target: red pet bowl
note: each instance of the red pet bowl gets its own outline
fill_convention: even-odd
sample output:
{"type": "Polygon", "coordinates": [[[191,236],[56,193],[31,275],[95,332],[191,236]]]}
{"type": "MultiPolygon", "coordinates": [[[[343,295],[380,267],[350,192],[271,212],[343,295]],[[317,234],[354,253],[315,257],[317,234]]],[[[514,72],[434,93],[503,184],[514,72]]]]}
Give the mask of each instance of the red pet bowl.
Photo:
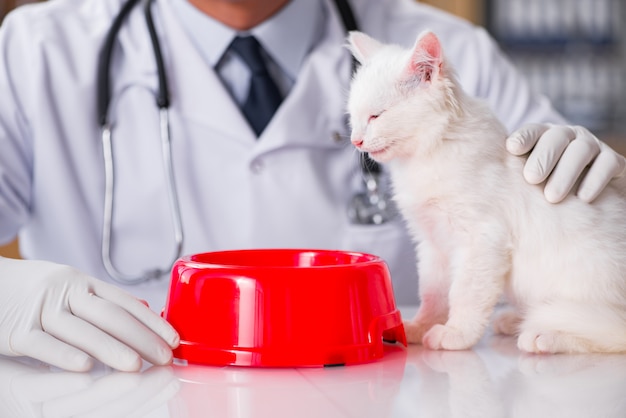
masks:
{"type": "Polygon", "coordinates": [[[191,363],[269,367],[297,367],[343,365],[370,362],[383,356],[383,341],[407,343],[399,312],[396,307],[388,268],[380,257],[362,253],[324,250],[261,249],[204,253],[181,258],[174,264],[169,293],[163,315],[180,334],[181,342],[173,356],[191,363]]]}

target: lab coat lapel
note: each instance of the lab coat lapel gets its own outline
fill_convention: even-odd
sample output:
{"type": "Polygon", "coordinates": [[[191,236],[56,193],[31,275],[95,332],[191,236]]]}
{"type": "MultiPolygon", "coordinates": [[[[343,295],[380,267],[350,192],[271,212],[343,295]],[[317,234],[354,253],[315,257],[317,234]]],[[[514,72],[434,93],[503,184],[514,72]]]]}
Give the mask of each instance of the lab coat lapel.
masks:
{"type": "Polygon", "coordinates": [[[329,13],[328,26],[325,37],[307,58],[302,67],[296,83],[263,133],[255,149],[259,154],[287,146],[328,147],[344,147],[347,141],[338,141],[338,135],[345,139],[347,134],[345,103],[345,94],[337,94],[337,92],[347,92],[351,73],[351,59],[348,50],[343,46],[345,42],[345,32],[333,9],[333,13],[329,13]]]}

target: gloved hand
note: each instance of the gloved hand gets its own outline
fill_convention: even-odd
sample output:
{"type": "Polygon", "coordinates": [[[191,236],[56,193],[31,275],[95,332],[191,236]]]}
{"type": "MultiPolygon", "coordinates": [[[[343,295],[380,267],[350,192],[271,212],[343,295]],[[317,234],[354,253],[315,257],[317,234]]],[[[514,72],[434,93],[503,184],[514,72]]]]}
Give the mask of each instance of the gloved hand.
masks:
{"type": "Polygon", "coordinates": [[[532,150],[524,169],[524,177],[530,184],[538,184],[548,179],[544,191],[545,197],[549,202],[556,203],[564,199],[589,165],[588,170],[578,187],[577,196],[584,201],[592,202],[613,178],[625,176],[626,170],[626,159],[597,138],[585,128],[578,126],[563,126],[547,124],[529,124],[511,135],[506,141],[506,149],[514,155],[523,155],[532,150]]]}
{"type": "Polygon", "coordinates": [[[88,276],[70,267],[48,262],[7,259],[0,257],[0,354],[12,356],[28,356],[61,368],[73,371],[85,371],[91,368],[94,358],[116,369],[124,371],[138,371],[142,365],[142,358],[156,365],[170,364],[172,360],[172,349],[179,344],[179,336],[170,325],[133,296],[116,287],[88,276]]]}

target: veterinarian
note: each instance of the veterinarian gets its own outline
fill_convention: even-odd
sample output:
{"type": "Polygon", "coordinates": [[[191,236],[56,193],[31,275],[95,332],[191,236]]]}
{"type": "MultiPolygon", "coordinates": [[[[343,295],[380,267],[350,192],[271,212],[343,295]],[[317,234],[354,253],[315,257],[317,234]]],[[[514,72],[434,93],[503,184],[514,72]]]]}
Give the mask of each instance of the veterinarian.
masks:
{"type": "MultiPolygon", "coordinates": [[[[170,263],[180,254],[249,247],[310,247],[357,250],[381,255],[389,264],[399,305],[417,302],[414,250],[399,217],[379,217],[367,225],[348,215],[355,195],[364,192],[364,173],[350,144],[344,104],[352,69],[350,54],[344,45],[347,27],[333,0],[153,0],[145,11],[142,2],[129,8],[117,31],[110,29],[127,0],[56,0],[20,8],[7,17],[0,29],[0,242],[8,242],[18,235],[24,260],[0,259],[0,354],[13,356],[26,355],[69,370],[88,370],[94,357],[119,370],[137,370],[143,358],[158,365],[171,362],[171,350],[178,342],[177,333],[156,314],[164,304],[170,263]],[[277,111],[261,112],[259,100],[272,96],[277,111]],[[164,68],[158,72],[154,44],[160,49],[164,68]],[[248,92],[265,89],[260,98],[248,92]],[[168,83],[159,95],[159,81],[168,83]],[[233,42],[236,36],[255,36],[233,42]],[[261,73],[261,88],[254,80],[261,73]],[[104,46],[110,33],[110,50],[104,46]],[[262,57],[260,65],[250,56],[262,57]]],[[[510,152],[521,155],[533,148],[524,172],[529,183],[540,183],[549,175],[544,195],[553,203],[562,200],[590,162],[577,198],[592,201],[613,177],[623,175],[625,160],[583,128],[569,126],[544,97],[535,94],[501,53],[486,31],[435,9],[406,0],[350,0],[359,29],[383,41],[409,46],[424,28],[432,29],[440,38],[465,90],[486,100],[513,134],[506,142],[510,152]]]]}

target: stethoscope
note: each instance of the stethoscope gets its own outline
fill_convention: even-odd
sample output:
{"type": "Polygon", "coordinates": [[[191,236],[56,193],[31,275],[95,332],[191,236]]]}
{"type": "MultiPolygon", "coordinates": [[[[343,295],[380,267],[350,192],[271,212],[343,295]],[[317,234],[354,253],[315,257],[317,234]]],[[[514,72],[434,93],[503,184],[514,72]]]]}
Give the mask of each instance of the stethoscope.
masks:
{"type": "MultiPolygon", "coordinates": [[[[141,0],[155,58],[159,85],[156,97],[156,104],[159,110],[161,147],[175,244],[174,256],[166,266],[145,271],[140,277],[124,273],[115,266],[111,257],[112,230],[114,201],[114,170],[112,144],[112,127],[108,115],[111,100],[110,77],[113,50],[118,33],[127,16],[139,0],[128,0],[115,18],[107,34],[99,56],[97,79],[98,119],[100,123],[104,162],[105,180],[104,206],[101,251],[102,261],[107,272],[113,280],[126,285],[134,284],[158,278],[168,273],[176,260],[181,256],[184,238],[177,189],[175,182],[172,158],[169,113],[170,100],[166,73],[159,40],[157,36],[151,9],[154,0],[141,0]]],[[[348,216],[352,224],[369,225],[383,224],[396,216],[396,211],[383,180],[381,167],[366,154],[360,154],[360,170],[362,174],[363,191],[355,194],[348,205],[348,216]]],[[[334,0],[346,32],[359,29],[352,10],[347,0],[334,0]]],[[[353,73],[356,68],[357,62],[353,60],[352,67],[353,73]]]]}

